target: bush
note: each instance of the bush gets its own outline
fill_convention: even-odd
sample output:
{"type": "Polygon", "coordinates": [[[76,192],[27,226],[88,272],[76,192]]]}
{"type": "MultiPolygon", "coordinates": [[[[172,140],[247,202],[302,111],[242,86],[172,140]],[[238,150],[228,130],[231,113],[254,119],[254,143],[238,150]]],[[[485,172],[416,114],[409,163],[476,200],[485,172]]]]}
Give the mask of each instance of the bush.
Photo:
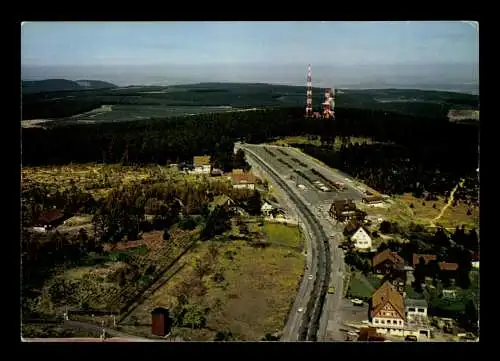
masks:
{"type": "Polygon", "coordinates": [[[184,230],[192,230],[196,228],[196,221],[191,217],[187,217],[185,218],[179,222],[179,227],[184,230]]]}

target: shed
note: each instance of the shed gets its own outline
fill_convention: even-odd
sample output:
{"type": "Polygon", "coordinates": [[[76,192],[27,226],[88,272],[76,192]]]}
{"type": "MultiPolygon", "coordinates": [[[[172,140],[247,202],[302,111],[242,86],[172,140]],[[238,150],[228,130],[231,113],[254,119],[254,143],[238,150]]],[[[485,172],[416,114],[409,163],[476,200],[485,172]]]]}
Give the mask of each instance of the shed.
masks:
{"type": "Polygon", "coordinates": [[[160,307],[156,307],[151,313],[152,317],[152,334],[159,336],[167,336],[170,332],[172,323],[170,318],[168,309],[160,307]]]}

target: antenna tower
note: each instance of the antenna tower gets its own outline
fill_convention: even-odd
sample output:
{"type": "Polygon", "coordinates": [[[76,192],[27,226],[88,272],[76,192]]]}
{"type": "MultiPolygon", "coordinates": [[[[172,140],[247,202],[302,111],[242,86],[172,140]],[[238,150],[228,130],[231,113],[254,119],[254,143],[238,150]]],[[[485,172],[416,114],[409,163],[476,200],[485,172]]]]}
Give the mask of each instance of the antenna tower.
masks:
{"type": "Polygon", "coordinates": [[[307,117],[311,117],[312,115],[312,78],[311,65],[310,63],[308,67],[307,80],[307,95],[306,108],[306,112],[305,116],[307,117]]]}

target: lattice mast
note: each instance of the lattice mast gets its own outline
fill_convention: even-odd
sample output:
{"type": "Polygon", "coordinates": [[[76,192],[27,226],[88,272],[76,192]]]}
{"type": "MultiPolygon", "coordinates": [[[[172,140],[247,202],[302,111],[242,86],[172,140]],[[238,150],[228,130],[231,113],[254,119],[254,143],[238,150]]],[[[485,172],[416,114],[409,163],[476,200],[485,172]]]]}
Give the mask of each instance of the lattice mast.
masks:
{"type": "Polygon", "coordinates": [[[326,118],[332,118],[333,116],[332,102],[333,100],[332,93],[332,89],[326,89],[325,94],[325,100],[322,105],[323,105],[323,117],[326,118]]]}
{"type": "Polygon", "coordinates": [[[307,80],[307,89],[306,108],[306,112],[305,116],[307,117],[311,117],[313,113],[312,110],[312,78],[311,65],[310,63],[308,67],[307,80]]]}

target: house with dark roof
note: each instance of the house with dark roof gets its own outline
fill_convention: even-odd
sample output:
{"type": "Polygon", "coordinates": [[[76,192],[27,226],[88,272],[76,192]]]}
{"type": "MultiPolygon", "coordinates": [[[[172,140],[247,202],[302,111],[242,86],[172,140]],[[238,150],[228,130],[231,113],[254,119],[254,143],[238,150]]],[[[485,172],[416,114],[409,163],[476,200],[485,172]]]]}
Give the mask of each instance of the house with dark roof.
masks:
{"type": "Polygon", "coordinates": [[[372,260],[372,266],[375,273],[384,275],[383,281],[389,281],[399,292],[403,293],[405,285],[406,284],[411,281],[411,275],[413,268],[406,265],[403,258],[396,252],[392,252],[389,248],[376,254],[372,260]]]}
{"type": "Polygon", "coordinates": [[[39,227],[42,227],[46,229],[51,229],[63,224],[64,221],[70,217],[70,215],[66,214],[62,211],[57,209],[51,209],[43,212],[38,218],[35,225],[39,227]]]}
{"type": "Polygon", "coordinates": [[[358,210],[354,202],[348,198],[344,200],[337,200],[333,201],[331,206],[329,210],[329,215],[336,220],[340,222],[344,222],[355,218],[361,215],[363,213],[359,210],[358,210]]]}

